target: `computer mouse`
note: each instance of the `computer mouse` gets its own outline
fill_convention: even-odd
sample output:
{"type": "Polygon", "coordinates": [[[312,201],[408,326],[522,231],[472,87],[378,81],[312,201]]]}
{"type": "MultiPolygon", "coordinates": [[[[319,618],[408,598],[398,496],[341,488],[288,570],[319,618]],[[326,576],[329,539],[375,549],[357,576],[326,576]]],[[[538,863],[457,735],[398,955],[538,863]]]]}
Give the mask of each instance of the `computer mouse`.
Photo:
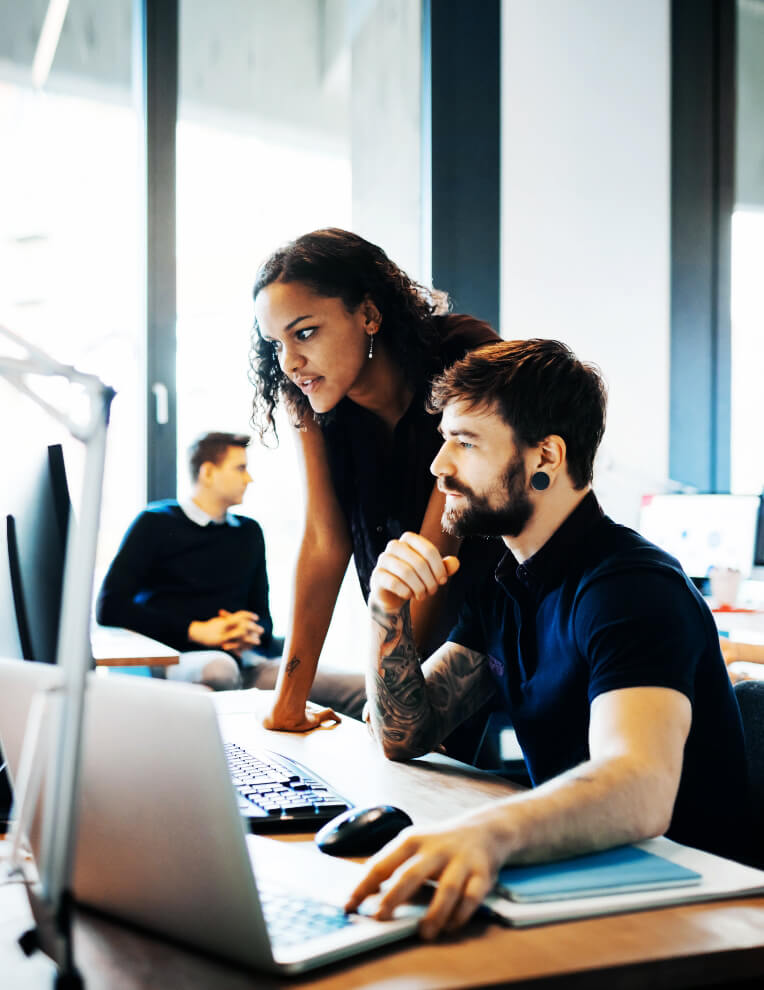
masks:
{"type": "Polygon", "coordinates": [[[356,856],[369,855],[377,851],[404,828],[413,824],[408,814],[401,809],[388,805],[360,808],[352,808],[326,823],[315,835],[315,841],[321,851],[330,855],[341,856],[356,856]]]}

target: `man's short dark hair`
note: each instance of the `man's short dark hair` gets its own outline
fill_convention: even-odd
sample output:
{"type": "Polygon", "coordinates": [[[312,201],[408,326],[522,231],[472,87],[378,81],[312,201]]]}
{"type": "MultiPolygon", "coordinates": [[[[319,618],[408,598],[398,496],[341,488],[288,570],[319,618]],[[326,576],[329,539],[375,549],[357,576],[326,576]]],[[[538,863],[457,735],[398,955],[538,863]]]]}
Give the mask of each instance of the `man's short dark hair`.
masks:
{"type": "Polygon", "coordinates": [[[514,431],[517,442],[524,448],[535,446],[548,436],[557,435],[564,439],[567,449],[567,470],[575,489],[582,489],[592,481],[594,459],[604,432],[607,397],[606,386],[596,365],[580,362],[568,346],[556,340],[531,339],[499,342],[475,349],[436,378],[431,387],[430,411],[439,412],[450,402],[463,401],[474,407],[489,405],[496,408],[502,418],[514,431]]]}
{"type": "Polygon", "coordinates": [[[206,462],[211,462],[217,465],[223,461],[230,447],[247,448],[250,442],[250,436],[245,434],[236,434],[224,432],[209,432],[196,439],[188,449],[188,459],[190,474],[193,483],[197,480],[202,465],[206,462]]]}

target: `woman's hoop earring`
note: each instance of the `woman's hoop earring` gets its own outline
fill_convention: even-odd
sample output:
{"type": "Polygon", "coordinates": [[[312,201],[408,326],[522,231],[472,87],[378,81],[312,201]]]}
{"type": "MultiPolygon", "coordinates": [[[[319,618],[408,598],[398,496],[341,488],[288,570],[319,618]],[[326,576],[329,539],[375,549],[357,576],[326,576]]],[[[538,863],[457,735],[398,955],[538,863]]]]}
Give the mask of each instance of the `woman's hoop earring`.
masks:
{"type": "Polygon", "coordinates": [[[531,476],[530,483],[532,488],[536,491],[544,491],[549,487],[550,481],[549,475],[542,471],[537,471],[531,476]]]}
{"type": "Polygon", "coordinates": [[[369,344],[368,357],[370,360],[373,356],[374,338],[374,334],[369,334],[369,344]]]}

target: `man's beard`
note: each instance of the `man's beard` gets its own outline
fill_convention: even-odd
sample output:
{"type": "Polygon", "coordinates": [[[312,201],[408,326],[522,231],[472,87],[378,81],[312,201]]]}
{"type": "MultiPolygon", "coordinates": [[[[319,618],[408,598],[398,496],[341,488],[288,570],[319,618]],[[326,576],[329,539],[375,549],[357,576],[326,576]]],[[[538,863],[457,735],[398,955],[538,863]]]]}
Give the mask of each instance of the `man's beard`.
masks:
{"type": "Polygon", "coordinates": [[[467,496],[466,504],[462,507],[454,506],[445,510],[440,523],[446,532],[459,538],[471,535],[516,537],[522,532],[533,514],[534,508],[525,486],[525,467],[522,458],[518,453],[509,463],[500,483],[500,493],[503,497],[503,503],[496,507],[491,504],[490,496],[478,495],[467,486],[450,476],[443,479],[446,487],[467,496]]]}

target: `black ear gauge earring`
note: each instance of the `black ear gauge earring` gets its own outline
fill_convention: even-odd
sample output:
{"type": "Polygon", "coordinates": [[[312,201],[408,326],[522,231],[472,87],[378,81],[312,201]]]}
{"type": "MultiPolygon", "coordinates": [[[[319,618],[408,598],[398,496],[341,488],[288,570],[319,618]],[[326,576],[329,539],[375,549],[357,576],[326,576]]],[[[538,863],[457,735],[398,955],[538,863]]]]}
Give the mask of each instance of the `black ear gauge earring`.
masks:
{"type": "Polygon", "coordinates": [[[537,471],[531,476],[530,483],[532,488],[536,491],[544,491],[549,487],[550,481],[549,475],[542,471],[537,471]]]}

